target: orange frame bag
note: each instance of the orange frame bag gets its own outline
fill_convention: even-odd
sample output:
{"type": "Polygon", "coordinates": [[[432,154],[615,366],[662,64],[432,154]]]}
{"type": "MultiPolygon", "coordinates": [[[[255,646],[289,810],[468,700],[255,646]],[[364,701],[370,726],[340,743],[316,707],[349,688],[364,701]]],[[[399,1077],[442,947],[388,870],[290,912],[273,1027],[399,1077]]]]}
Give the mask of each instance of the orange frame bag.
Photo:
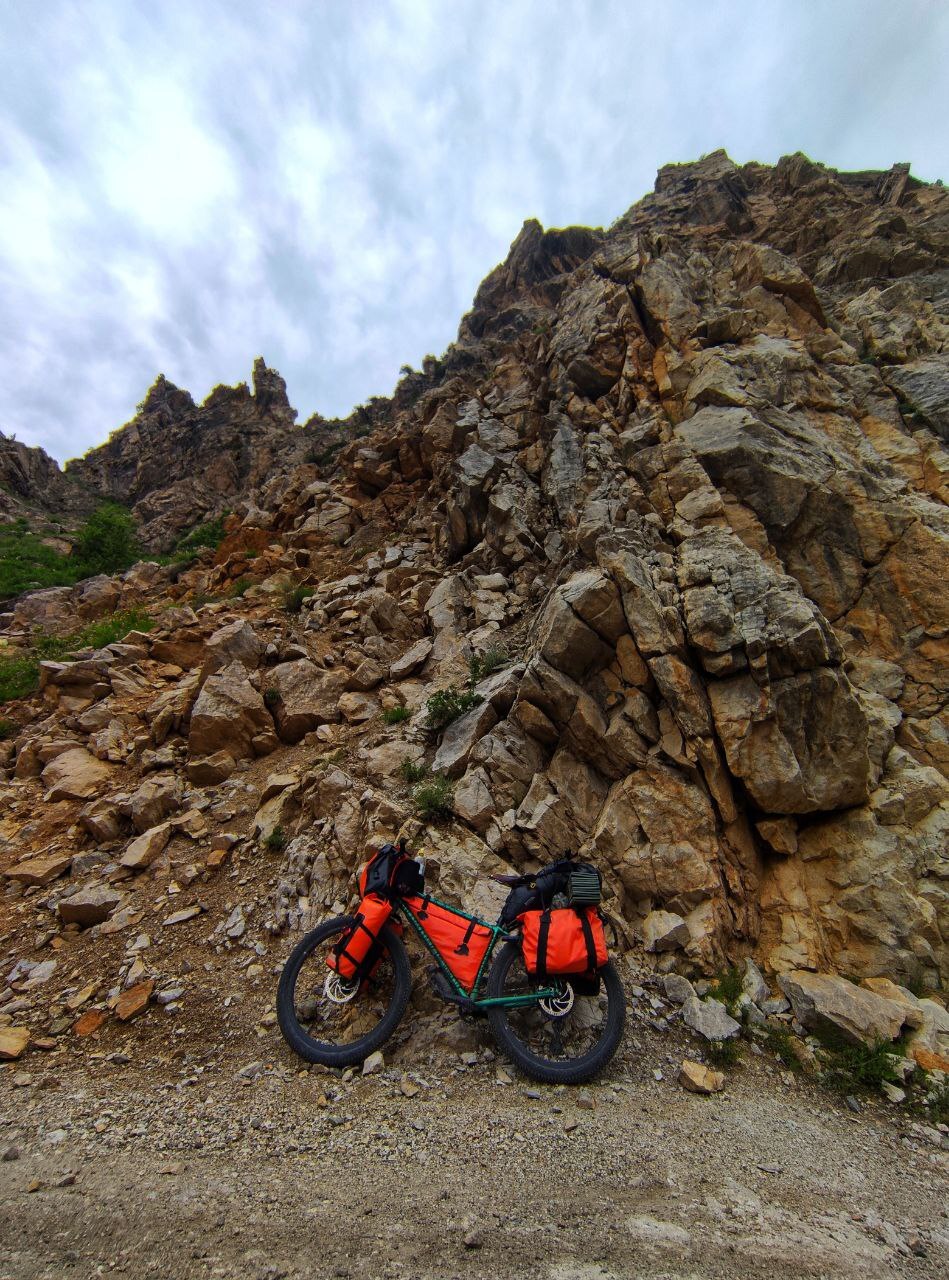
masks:
{"type": "Polygon", "coordinates": [[[527,911],[518,917],[522,924],[522,945],[525,967],[530,975],[539,977],[593,973],[609,961],[602,919],[596,907],[566,907],[527,911]]]}

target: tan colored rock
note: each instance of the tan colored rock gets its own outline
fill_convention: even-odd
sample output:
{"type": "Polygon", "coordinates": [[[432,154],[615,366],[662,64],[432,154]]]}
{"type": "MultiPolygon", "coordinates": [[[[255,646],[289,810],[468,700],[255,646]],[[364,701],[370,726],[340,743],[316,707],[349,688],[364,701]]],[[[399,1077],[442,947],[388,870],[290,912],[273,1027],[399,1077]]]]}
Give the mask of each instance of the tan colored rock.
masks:
{"type": "Polygon", "coordinates": [[[165,822],[147,831],[130,842],[120,860],[120,865],[135,870],[143,870],[152,864],[164,850],[168,843],[171,835],[171,823],[165,822]]]}
{"type": "Polygon", "coordinates": [[[209,756],[188,761],[187,770],[188,780],[199,786],[212,786],[224,781],[234,773],[236,766],[236,762],[233,756],[228,751],[222,750],[216,752],[209,756]]]}
{"type": "Polygon", "coordinates": [[[433,642],[427,638],[422,638],[414,644],[398,659],[390,665],[389,672],[390,678],[395,681],[403,680],[417,673],[426,663],[432,652],[433,642]]]}
{"type": "Polygon", "coordinates": [[[724,1088],[725,1078],[722,1073],[692,1060],[686,1059],[681,1064],[677,1078],[680,1085],[687,1091],[707,1096],[720,1091],[724,1088]]]}
{"type": "Polygon", "coordinates": [[[467,772],[459,781],[453,791],[452,803],[455,814],[470,825],[477,831],[483,834],[496,814],[496,805],[489,787],[489,777],[483,768],[475,768],[467,772]]]}
{"type": "Polygon", "coordinates": [[[272,709],[280,739],[288,743],[295,743],[321,725],[338,722],[340,718],[339,700],[347,680],[347,673],[322,670],[306,658],[275,666],[267,675],[267,690],[273,690],[276,697],[272,709]]]}
{"type": "Polygon", "coordinates": [[[346,682],[347,691],[367,692],[377,687],[386,677],[386,669],[382,664],[371,658],[366,658],[348,675],[346,682]]]}
{"type": "Polygon", "coordinates": [[[192,711],[188,744],[189,754],[192,758],[212,756],[223,750],[238,759],[252,757],[255,753],[253,741],[273,732],[273,720],[261,695],[249,681],[245,668],[239,663],[233,663],[209,677],[203,686],[192,711]]]}
{"type": "Polygon", "coordinates": [[[109,918],[121,902],[121,894],[107,886],[99,885],[86,888],[59,901],[57,905],[57,913],[64,924],[77,923],[83,926],[99,924],[109,918]]]}
{"type": "Polygon", "coordinates": [[[376,699],[364,693],[352,691],[340,694],[338,702],[338,709],[347,723],[354,724],[364,723],[378,715],[380,711],[380,704],[376,699]]]}
{"type": "Polygon", "coordinates": [[[9,1026],[0,1028],[0,1060],[17,1060],[25,1050],[29,1042],[30,1036],[30,1029],[23,1027],[9,1026]]]}
{"type": "Polygon", "coordinates": [[[249,671],[256,670],[261,660],[265,646],[248,621],[244,619],[237,619],[216,630],[206,642],[201,674],[202,683],[211,675],[235,662],[249,671]]]}
{"type": "Polygon", "coordinates": [[[70,869],[73,858],[73,854],[54,854],[27,859],[15,865],[5,873],[8,878],[28,886],[46,886],[70,869]]]}
{"type": "Polygon", "coordinates": [[[820,668],[812,672],[772,682],[769,695],[747,675],[712,683],[709,692],[717,731],[733,774],[742,780],[757,803],[768,812],[803,813],[847,807],[861,802],[867,797],[869,776],[867,719],[843,675],[828,668],[820,668]]]}
{"type": "Polygon", "coordinates": [[[771,849],[778,853],[789,856],[797,853],[798,847],[797,827],[791,819],[771,819],[756,822],[756,829],[771,849]]]}
{"type": "Polygon", "coordinates": [[[89,1009],[77,1019],[72,1028],[74,1034],[81,1038],[85,1038],[96,1033],[106,1021],[108,1016],[105,1010],[97,1009],[89,1009]]]}
{"type": "Polygon", "coordinates": [[[82,800],[88,799],[97,794],[107,785],[113,772],[112,767],[98,760],[86,750],[76,747],[58,755],[43,769],[41,780],[47,789],[47,799],[53,802],[64,799],[82,800]]]}
{"type": "Polygon", "coordinates": [[[900,1036],[904,1028],[920,1025],[923,1016],[902,1000],[892,1000],[833,975],[812,973],[800,970],[779,975],[779,985],[791,1003],[797,1020],[808,1029],[832,1029],[850,1042],[871,1045],[881,1040],[892,1041],[900,1036]]]}
{"type": "Polygon", "coordinates": [[[451,777],[457,777],[463,772],[474,747],[499,720],[489,700],[477,704],[448,725],[444,732],[432,765],[433,772],[442,772],[451,777]]]}
{"type": "Polygon", "coordinates": [[[181,800],[181,786],[179,780],[172,774],[156,774],[145,779],[132,794],[128,803],[128,815],[136,831],[141,833],[157,825],[177,809],[181,800]]]}
{"type": "Polygon", "coordinates": [[[656,952],[672,950],[685,946],[690,941],[690,933],[686,921],[680,916],[671,912],[660,910],[653,910],[645,917],[642,927],[644,949],[648,952],[656,952]]]}

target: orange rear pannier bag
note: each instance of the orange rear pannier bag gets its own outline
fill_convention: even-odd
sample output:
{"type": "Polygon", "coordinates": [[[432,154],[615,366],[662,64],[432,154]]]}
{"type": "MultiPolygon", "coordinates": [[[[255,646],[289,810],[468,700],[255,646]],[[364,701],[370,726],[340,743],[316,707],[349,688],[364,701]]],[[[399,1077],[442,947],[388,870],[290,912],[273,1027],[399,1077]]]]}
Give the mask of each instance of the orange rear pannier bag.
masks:
{"type": "Polygon", "coordinates": [[[403,898],[404,903],[419,921],[447,965],[467,993],[472,990],[493,935],[491,929],[422,896],[403,898]]]}
{"type": "Polygon", "coordinates": [[[392,910],[392,903],[374,894],[369,894],[361,899],[355,917],[355,924],[340,940],[327,958],[327,964],[347,980],[354,978],[361,970],[392,910]]]}
{"type": "Polygon", "coordinates": [[[523,925],[522,944],[525,966],[529,974],[538,976],[579,974],[593,972],[606,965],[608,957],[602,920],[596,907],[572,908],[568,907],[524,912],[519,918],[523,925]]]}

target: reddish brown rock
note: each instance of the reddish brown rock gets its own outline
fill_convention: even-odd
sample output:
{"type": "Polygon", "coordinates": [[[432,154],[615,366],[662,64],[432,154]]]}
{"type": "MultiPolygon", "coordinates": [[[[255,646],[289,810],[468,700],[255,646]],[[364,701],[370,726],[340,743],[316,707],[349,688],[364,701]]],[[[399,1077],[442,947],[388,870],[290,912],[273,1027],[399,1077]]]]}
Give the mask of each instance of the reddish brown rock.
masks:
{"type": "Polygon", "coordinates": [[[138,983],[122,992],[115,1005],[115,1012],[118,1019],[123,1022],[128,1021],[143,1012],[149,1003],[154,989],[154,980],[147,980],[138,983]]]}

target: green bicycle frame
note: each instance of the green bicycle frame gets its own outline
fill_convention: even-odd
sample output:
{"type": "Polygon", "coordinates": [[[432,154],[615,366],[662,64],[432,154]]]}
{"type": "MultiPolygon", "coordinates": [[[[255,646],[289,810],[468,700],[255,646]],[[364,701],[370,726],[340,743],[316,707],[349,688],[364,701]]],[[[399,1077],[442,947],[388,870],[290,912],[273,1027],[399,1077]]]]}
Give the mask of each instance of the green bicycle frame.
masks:
{"type": "Polygon", "coordinates": [[[491,930],[492,936],[470,992],[466,991],[449,967],[421,923],[400,898],[395,908],[415,933],[432,956],[458,996],[478,1009],[486,1011],[491,1008],[507,1008],[533,1005],[544,999],[555,999],[560,993],[557,988],[551,987],[524,994],[498,997],[486,997],[476,994],[486,975],[495,949],[500,940],[508,940],[512,937],[507,930],[441,901],[429,894],[425,894],[427,900],[461,918],[475,923],[491,930]]]}

